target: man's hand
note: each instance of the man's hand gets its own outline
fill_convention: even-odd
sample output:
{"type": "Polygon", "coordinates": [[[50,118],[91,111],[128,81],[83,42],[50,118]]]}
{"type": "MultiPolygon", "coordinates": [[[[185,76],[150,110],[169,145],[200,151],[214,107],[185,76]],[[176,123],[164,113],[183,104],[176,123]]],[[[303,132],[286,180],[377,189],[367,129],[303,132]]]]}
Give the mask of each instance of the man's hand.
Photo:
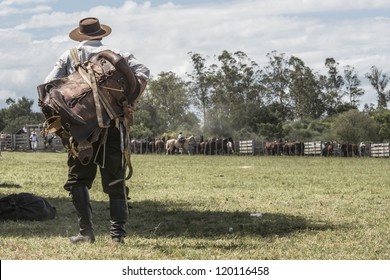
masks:
{"type": "Polygon", "coordinates": [[[128,104],[128,106],[127,107],[130,113],[134,113],[136,110],[136,108],[134,104],[128,104]]]}

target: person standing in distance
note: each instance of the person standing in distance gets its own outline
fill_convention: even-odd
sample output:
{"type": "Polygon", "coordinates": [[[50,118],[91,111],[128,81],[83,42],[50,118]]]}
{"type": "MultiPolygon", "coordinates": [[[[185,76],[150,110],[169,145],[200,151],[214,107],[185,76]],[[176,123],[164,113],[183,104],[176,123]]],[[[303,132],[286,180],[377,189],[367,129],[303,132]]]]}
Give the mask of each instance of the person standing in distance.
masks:
{"type": "MultiPolygon", "coordinates": [[[[128,218],[128,210],[125,180],[126,166],[122,163],[123,156],[121,148],[120,130],[115,126],[115,121],[111,121],[105,142],[106,147],[104,155],[105,167],[99,167],[102,181],[103,191],[109,196],[110,214],[110,235],[114,243],[124,243],[124,238],[126,235],[125,225],[128,218]]],[[[85,242],[93,243],[95,240],[92,218],[92,209],[90,201],[89,191],[96,176],[97,170],[97,165],[91,160],[87,165],[83,165],[77,157],[73,157],[69,152],[68,161],[68,178],[64,186],[65,190],[69,191],[78,216],[79,228],[79,233],[69,238],[72,243],[85,242]]],[[[112,30],[108,25],[100,24],[99,18],[91,17],[87,17],[79,21],[79,26],[69,33],[69,37],[73,40],[79,42],[76,49],[81,64],[91,58],[95,54],[104,50],[110,50],[120,55],[126,59],[130,68],[133,72],[136,78],[137,84],[137,89],[140,95],[144,90],[150,75],[150,70],[144,65],[137,61],[132,54],[110,48],[102,44],[101,40],[110,34],[112,30]]],[[[54,67],[45,80],[45,83],[68,76],[75,71],[75,63],[72,59],[71,50],[66,50],[58,59],[54,67]]],[[[129,110],[134,110],[134,104],[129,104],[129,110]]],[[[98,152],[96,146],[94,146],[94,156],[98,152]]]]}
{"type": "Polygon", "coordinates": [[[33,152],[35,152],[37,148],[38,144],[38,139],[37,135],[35,131],[33,131],[33,133],[32,131],[29,139],[31,144],[31,148],[33,152]]]}

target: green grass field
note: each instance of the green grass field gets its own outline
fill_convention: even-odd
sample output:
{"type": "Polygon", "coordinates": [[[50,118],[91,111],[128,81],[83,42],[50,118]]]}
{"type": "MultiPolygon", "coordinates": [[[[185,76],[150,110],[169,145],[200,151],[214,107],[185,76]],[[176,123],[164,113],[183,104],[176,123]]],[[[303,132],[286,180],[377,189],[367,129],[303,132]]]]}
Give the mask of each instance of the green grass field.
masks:
{"type": "Polygon", "coordinates": [[[43,196],[57,208],[57,218],[42,222],[10,221],[0,222],[0,259],[46,260],[51,259],[97,259],[101,260],[120,259],[148,259],[231,260],[248,259],[297,260],[363,260],[390,259],[390,159],[366,158],[281,157],[261,156],[185,156],[133,155],[132,159],[135,171],[132,179],[127,183],[131,190],[131,207],[125,246],[116,246],[111,242],[109,234],[109,214],[107,197],[102,191],[99,176],[92,187],[91,196],[97,241],[93,244],[70,244],[66,236],[76,234],[78,229],[75,211],[67,192],[62,188],[67,176],[66,153],[22,153],[2,152],[0,159],[0,196],[13,193],[28,192],[43,196]],[[251,217],[250,213],[262,213],[262,218],[251,217]]]}

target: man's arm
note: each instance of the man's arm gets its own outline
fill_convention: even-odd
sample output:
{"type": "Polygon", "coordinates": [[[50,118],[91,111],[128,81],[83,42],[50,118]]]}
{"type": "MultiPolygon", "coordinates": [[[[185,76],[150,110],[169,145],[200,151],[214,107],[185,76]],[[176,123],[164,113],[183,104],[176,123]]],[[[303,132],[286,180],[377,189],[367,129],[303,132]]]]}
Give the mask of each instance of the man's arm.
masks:
{"type": "Polygon", "coordinates": [[[128,63],[134,74],[135,75],[138,82],[138,87],[139,93],[137,98],[134,102],[134,104],[136,104],[140,98],[146,87],[148,81],[150,77],[150,72],[149,68],[148,68],[137,60],[134,56],[130,54],[127,59],[128,63]]]}
{"type": "Polygon", "coordinates": [[[56,63],[52,70],[45,79],[44,83],[47,83],[53,80],[59,79],[67,76],[68,75],[67,70],[67,66],[66,68],[68,57],[68,53],[70,52],[65,52],[64,54],[60,56],[56,62],[56,63]]]}

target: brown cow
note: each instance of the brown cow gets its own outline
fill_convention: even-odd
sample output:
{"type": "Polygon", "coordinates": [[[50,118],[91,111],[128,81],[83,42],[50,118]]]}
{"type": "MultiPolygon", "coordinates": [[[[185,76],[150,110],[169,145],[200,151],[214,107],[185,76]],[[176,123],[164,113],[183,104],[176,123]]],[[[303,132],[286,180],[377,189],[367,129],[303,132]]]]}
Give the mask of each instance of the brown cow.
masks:
{"type": "Polygon", "coordinates": [[[200,154],[204,154],[207,155],[208,153],[208,149],[209,145],[208,144],[208,140],[200,142],[199,147],[199,152],[200,154]]]}
{"type": "Polygon", "coordinates": [[[278,140],[280,141],[270,141],[265,143],[265,148],[267,155],[281,155],[283,151],[284,144],[282,140],[278,140]]]}
{"type": "Polygon", "coordinates": [[[161,154],[165,153],[164,152],[165,145],[163,141],[164,140],[159,139],[155,141],[155,149],[156,153],[161,154]]]}

